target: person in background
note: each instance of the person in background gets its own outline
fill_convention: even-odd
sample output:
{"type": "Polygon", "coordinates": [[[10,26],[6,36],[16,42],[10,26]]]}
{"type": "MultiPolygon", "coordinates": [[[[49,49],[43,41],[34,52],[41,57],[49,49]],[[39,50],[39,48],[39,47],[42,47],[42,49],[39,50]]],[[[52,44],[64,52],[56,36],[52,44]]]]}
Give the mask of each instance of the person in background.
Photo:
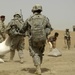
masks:
{"type": "Polygon", "coordinates": [[[57,33],[56,31],[53,36],[48,37],[48,39],[47,40],[50,46],[51,50],[55,48],[56,48],[56,42],[57,38],[59,35],[58,31],[57,33]]]}
{"type": "Polygon", "coordinates": [[[10,22],[9,21],[7,28],[6,26],[6,31],[9,36],[11,39],[12,40],[11,43],[10,58],[10,61],[12,61],[14,57],[15,53],[16,48],[17,49],[20,60],[21,64],[22,63],[24,62],[23,58],[23,54],[24,44],[24,36],[22,36],[19,32],[24,23],[21,19],[21,18],[20,14],[16,14],[13,16],[13,20],[12,18],[10,22]]]}
{"type": "Polygon", "coordinates": [[[6,16],[2,15],[0,17],[0,43],[4,41],[6,36],[5,35],[5,27],[4,20],[5,22],[5,17],[6,16]]]}
{"type": "Polygon", "coordinates": [[[71,43],[71,38],[69,29],[66,29],[64,37],[65,48],[66,48],[70,49],[71,43]]]}

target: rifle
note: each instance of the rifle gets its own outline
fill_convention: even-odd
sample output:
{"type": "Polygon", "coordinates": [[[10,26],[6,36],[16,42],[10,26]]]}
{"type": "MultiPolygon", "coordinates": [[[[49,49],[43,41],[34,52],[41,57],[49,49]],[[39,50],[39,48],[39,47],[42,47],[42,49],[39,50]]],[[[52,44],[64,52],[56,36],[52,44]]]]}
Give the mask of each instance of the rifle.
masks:
{"type": "Polygon", "coordinates": [[[22,9],[20,9],[21,20],[23,21],[25,20],[23,20],[22,9]]]}

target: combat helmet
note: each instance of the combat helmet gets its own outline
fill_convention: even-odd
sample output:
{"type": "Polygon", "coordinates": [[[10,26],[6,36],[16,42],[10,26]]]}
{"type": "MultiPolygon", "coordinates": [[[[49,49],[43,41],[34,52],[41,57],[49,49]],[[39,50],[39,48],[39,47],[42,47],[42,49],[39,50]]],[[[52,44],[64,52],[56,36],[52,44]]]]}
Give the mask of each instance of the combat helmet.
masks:
{"type": "Polygon", "coordinates": [[[14,17],[17,16],[21,17],[21,15],[17,13],[13,15],[14,17]]]}
{"type": "Polygon", "coordinates": [[[32,11],[33,12],[38,11],[38,10],[42,11],[42,6],[39,4],[37,4],[33,6],[32,11]]]}

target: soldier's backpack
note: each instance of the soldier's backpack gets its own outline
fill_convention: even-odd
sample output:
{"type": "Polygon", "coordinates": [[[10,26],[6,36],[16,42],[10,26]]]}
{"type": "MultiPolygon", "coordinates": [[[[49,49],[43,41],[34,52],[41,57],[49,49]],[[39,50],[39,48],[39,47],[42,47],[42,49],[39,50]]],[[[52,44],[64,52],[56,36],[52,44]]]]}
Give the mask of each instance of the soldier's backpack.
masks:
{"type": "Polygon", "coordinates": [[[31,17],[31,20],[29,20],[29,23],[31,27],[31,35],[32,41],[37,42],[41,42],[46,41],[46,32],[45,31],[46,21],[44,17],[45,16],[39,15],[35,15],[31,17]]]}

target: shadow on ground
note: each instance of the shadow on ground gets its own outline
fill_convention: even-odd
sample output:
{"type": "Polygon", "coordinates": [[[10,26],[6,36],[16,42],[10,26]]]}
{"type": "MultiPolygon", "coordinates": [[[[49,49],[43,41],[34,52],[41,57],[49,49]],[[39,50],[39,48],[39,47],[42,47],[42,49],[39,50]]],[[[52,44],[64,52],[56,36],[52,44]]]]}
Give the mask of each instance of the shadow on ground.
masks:
{"type": "MultiPolygon", "coordinates": [[[[33,74],[36,70],[34,69],[36,68],[24,68],[20,70],[23,71],[28,71],[28,72],[33,74]]],[[[42,73],[49,71],[49,69],[45,68],[41,68],[42,73]]]]}

